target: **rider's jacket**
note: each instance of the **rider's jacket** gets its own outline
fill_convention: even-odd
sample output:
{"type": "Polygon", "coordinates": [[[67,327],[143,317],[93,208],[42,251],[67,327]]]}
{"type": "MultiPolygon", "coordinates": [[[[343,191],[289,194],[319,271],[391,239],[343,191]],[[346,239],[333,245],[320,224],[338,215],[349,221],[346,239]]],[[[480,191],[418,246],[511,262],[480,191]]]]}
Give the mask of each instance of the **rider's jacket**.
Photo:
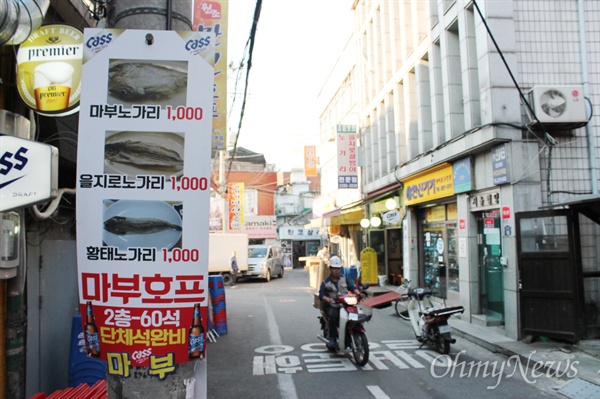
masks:
{"type": "Polygon", "coordinates": [[[330,276],[326,277],[321,284],[319,292],[319,297],[321,300],[324,296],[328,296],[335,299],[336,293],[344,295],[351,291],[354,291],[355,289],[354,285],[343,276],[340,276],[337,284],[332,281],[330,276]]]}

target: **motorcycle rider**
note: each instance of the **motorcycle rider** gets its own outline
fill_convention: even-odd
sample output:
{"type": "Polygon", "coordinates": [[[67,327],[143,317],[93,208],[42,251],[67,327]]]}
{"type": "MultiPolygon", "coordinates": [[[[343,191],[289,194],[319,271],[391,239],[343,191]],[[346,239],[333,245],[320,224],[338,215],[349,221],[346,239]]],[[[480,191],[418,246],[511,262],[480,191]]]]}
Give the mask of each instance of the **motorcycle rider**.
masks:
{"type": "Polygon", "coordinates": [[[337,295],[344,295],[350,292],[360,296],[361,292],[356,287],[351,279],[346,279],[346,277],[341,275],[342,261],[338,256],[332,256],[329,261],[329,276],[322,281],[319,291],[319,298],[326,314],[328,319],[329,333],[327,347],[331,348],[335,347],[337,343],[339,322],[340,306],[334,299],[337,295]]]}

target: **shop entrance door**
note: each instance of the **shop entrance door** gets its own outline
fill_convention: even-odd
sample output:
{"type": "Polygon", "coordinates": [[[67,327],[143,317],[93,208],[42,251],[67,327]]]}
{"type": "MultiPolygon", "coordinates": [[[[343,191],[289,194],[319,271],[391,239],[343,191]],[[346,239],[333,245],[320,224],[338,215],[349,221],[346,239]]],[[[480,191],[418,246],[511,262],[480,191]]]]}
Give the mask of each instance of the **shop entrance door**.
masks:
{"type": "Polygon", "coordinates": [[[516,223],[518,240],[520,321],[522,335],[542,336],[575,341],[582,337],[584,329],[581,315],[582,293],[582,267],[578,248],[580,248],[578,218],[568,211],[542,211],[516,213],[516,223]]]}
{"type": "Polygon", "coordinates": [[[487,325],[500,325],[504,324],[504,297],[502,256],[500,215],[498,210],[491,210],[486,212],[482,212],[478,217],[477,223],[478,227],[478,249],[480,299],[481,313],[485,316],[487,325]]]}

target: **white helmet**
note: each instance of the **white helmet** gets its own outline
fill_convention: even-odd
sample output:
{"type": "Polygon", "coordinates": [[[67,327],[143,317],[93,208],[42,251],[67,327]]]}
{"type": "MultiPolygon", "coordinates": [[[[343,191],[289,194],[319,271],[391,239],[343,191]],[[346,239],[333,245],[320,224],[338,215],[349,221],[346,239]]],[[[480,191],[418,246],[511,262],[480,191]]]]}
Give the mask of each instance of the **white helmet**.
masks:
{"type": "Polygon", "coordinates": [[[330,258],[329,265],[330,267],[335,268],[341,268],[342,266],[342,260],[337,256],[333,256],[330,258]]]}

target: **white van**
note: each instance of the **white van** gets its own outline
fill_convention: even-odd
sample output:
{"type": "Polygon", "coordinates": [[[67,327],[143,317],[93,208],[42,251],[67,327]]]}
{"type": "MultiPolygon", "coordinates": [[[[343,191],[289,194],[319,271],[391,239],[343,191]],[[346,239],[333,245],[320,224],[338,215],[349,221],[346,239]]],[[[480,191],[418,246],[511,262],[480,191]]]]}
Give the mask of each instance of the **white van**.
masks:
{"type": "Polygon", "coordinates": [[[282,249],[278,246],[266,245],[248,245],[248,268],[247,272],[243,273],[243,277],[253,277],[264,278],[268,283],[273,275],[282,278],[284,274],[284,266],[282,249]]]}

